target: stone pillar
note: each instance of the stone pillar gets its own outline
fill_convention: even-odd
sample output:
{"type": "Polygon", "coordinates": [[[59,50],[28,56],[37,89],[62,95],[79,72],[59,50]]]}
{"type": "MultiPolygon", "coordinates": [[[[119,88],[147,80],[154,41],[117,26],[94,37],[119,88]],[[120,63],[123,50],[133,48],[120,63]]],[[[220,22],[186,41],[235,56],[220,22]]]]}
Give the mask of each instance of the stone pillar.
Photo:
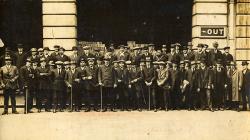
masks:
{"type": "Polygon", "coordinates": [[[193,8],[192,27],[192,41],[195,47],[198,43],[203,43],[208,44],[210,48],[212,47],[212,43],[216,40],[219,44],[219,48],[222,48],[228,45],[227,37],[228,17],[228,0],[194,0],[193,8]]]}
{"type": "Polygon", "coordinates": [[[230,52],[234,57],[235,59],[236,57],[236,48],[235,33],[235,23],[236,19],[235,6],[235,0],[228,0],[228,44],[230,47],[230,52]]]}
{"type": "Polygon", "coordinates": [[[236,39],[236,58],[240,64],[241,59],[242,60],[250,60],[250,0],[237,0],[236,7],[236,33],[235,35],[236,39]]]}
{"type": "Polygon", "coordinates": [[[43,25],[43,45],[44,47],[48,47],[52,49],[54,45],[59,45],[63,47],[67,50],[71,50],[72,46],[75,46],[77,42],[76,40],[77,38],[77,28],[76,30],[77,24],[77,17],[76,0],[42,0],[43,25]]]}

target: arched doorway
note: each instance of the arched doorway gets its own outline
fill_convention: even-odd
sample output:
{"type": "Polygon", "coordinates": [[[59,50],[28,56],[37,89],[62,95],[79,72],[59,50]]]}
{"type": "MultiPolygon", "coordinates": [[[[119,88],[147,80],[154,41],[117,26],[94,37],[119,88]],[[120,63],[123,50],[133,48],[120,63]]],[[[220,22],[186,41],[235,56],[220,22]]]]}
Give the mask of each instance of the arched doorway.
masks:
{"type": "Polygon", "coordinates": [[[105,43],[126,44],[126,41],[131,40],[135,41],[139,43],[154,43],[158,45],[163,44],[168,44],[172,43],[179,42],[183,44],[191,40],[192,22],[192,8],[193,0],[158,0],[154,1],[150,0],[144,0],[143,2],[140,0],[104,0],[100,1],[92,0],[86,1],[77,1],[77,26],[78,40],[91,41],[100,41],[105,43]]]}

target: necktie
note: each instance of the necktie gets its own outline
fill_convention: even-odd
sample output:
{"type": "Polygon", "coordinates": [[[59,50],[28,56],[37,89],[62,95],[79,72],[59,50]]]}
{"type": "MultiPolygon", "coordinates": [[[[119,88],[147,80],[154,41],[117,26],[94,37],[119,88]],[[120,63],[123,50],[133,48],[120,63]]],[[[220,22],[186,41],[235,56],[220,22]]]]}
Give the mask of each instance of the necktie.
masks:
{"type": "Polygon", "coordinates": [[[58,69],[58,72],[60,76],[61,74],[61,69],[58,69]]]}

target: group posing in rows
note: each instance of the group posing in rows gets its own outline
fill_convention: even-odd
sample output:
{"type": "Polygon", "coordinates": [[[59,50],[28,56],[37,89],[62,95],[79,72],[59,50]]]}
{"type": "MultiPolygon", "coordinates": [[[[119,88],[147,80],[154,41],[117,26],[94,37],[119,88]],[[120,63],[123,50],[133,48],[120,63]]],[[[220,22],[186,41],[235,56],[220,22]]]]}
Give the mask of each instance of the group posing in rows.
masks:
{"type": "Polygon", "coordinates": [[[88,112],[92,110],[97,111],[129,111],[136,110],[141,111],[146,109],[155,111],[162,110],[206,110],[215,111],[227,109],[239,111],[241,110],[245,111],[250,101],[250,74],[247,61],[242,61],[242,70],[238,69],[233,57],[229,52],[230,47],[224,47],[222,52],[218,48],[218,43],[214,42],[211,50],[208,50],[208,45],[204,44],[197,44],[197,51],[193,49],[190,41],[186,46],[182,46],[178,43],[173,44],[169,47],[163,45],[157,51],[153,43],[145,47],[138,47],[128,48],[127,46],[121,45],[116,49],[111,45],[104,50],[93,50],[87,45],[80,47],[72,47],[71,55],[67,56],[63,47],[55,45],[52,54],[48,47],[30,50],[31,54],[24,52],[22,44],[17,45],[18,50],[15,54],[7,48],[4,55],[0,58],[3,65],[0,70],[0,85],[3,90],[4,98],[4,110],[3,115],[8,114],[9,98],[11,99],[12,111],[13,114],[18,114],[16,107],[16,92],[23,93],[25,104],[25,113],[33,113],[32,108],[37,107],[39,114],[44,107],[46,112],[62,112],[66,110],[78,112],[82,110],[88,112]],[[32,106],[34,98],[37,106],[32,106]],[[170,51],[166,50],[170,47],[170,51]]]}

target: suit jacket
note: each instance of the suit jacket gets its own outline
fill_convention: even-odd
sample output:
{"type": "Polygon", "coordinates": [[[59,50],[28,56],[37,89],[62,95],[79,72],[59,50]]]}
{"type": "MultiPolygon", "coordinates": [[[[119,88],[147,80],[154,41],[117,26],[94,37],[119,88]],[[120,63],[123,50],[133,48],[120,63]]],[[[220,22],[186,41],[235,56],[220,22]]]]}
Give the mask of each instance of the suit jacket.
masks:
{"type": "Polygon", "coordinates": [[[30,67],[29,71],[27,66],[23,66],[22,68],[21,66],[20,73],[20,77],[24,87],[25,86],[26,86],[30,89],[34,89],[34,86],[35,82],[34,84],[35,79],[37,76],[37,71],[35,71],[35,70],[31,68],[30,67]]]}
{"type": "Polygon", "coordinates": [[[2,67],[1,66],[0,73],[0,77],[1,85],[2,83],[5,87],[5,89],[14,89],[18,88],[17,81],[17,79],[19,75],[18,70],[16,66],[10,66],[9,69],[6,65],[2,67]],[[13,80],[13,82],[11,81],[9,80],[13,80]]]}
{"type": "Polygon", "coordinates": [[[184,80],[187,80],[189,83],[190,91],[197,90],[195,89],[199,88],[199,81],[198,83],[199,78],[198,71],[196,70],[192,70],[190,69],[185,71],[184,80]]]}
{"type": "Polygon", "coordinates": [[[115,69],[111,66],[107,66],[103,65],[99,70],[98,75],[98,79],[99,83],[105,84],[104,85],[104,87],[113,87],[115,83],[116,85],[117,83],[117,79],[115,69]]]}
{"type": "Polygon", "coordinates": [[[56,61],[60,61],[65,62],[66,61],[70,61],[69,57],[67,55],[63,54],[64,55],[58,55],[55,57],[56,61]]]}
{"type": "Polygon", "coordinates": [[[173,90],[179,89],[181,84],[181,78],[180,71],[178,70],[171,70],[171,74],[172,84],[173,90]]]}
{"type": "Polygon", "coordinates": [[[239,80],[239,86],[242,90],[243,91],[247,91],[245,92],[250,91],[250,71],[248,68],[245,73],[244,75],[243,71],[244,70],[240,71],[239,75],[240,73],[239,80]]]}
{"type": "Polygon", "coordinates": [[[214,49],[210,51],[209,54],[209,59],[211,64],[210,65],[214,64],[212,65],[214,65],[218,59],[221,59],[222,61],[223,57],[222,54],[220,50],[219,51],[218,49],[216,53],[214,49]]]}
{"type": "Polygon", "coordinates": [[[128,85],[129,81],[129,72],[126,68],[120,69],[122,68],[118,68],[116,72],[117,72],[117,81],[118,85],[125,84],[123,85],[128,85]]]}
{"type": "Polygon", "coordinates": [[[167,55],[168,61],[172,62],[176,62],[179,63],[180,61],[180,55],[176,53],[173,54],[169,53],[167,55]]]}
{"type": "Polygon", "coordinates": [[[71,85],[74,90],[78,89],[79,85],[79,83],[74,80],[78,79],[77,71],[76,68],[73,72],[73,70],[66,71],[65,80],[65,82],[67,86],[71,85]]]}
{"type": "Polygon", "coordinates": [[[144,80],[144,76],[142,72],[138,69],[134,70],[136,71],[133,70],[129,71],[129,83],[132,87],[133,88],[138,91],[141,91],[142,89],[143,84],[142,83],[144,80]],[[136,78],[136,82],[132,82],[135,80],[136,78]]]}
{"type": "Polygon", "coordinates": [[[94,91],[92,90],[96,90],[100,89],[98,87],[98,68],[94,66],[91,68],[92,67],[87,67],[85,73],[86,71],[86,77],[90,76],[93,78],[91,79],[87,79],[86,82],[86,89],[89,90],[94,91]]]}
{"type": "Polygon", "coordinates": [[[144,73],[144,80],[147,82],[152,82],[152,85],[150,86],[155,86],[156,84],[156,72],[154,68],[153,67],[153,66],[149,68],[146,67],[143,71],[144,73]]]}
{"type": "Polygon", "coordinates": [[[17,51],[17,53],[15,53],[15,64],[18,69],[19,69],[23,66],[25,65],[25,60],[26,62],[25,58],[26,60],[26,56],[24,52],[21,54],[20,55],[17,51]]]}
{"type": "Polygon", "coordinates": [[[199,77],[198,78],[198,82],[199,88],[208,88],[208,86],[212,86],[213,82],[213,74],[212,70],[211,70],[207,68],[206,67],[203,71],[203,69],[199,69],[198,72],[199,77]]]}
{"type": "Polygon", "coordinates": [[[47,89],[45,90],[51,89],[52,85],[51,87],[52,81],[52,73],[48,67],[42,68],[43,67],[38,67],[40,68],[37,68],[38,73],[39,83],[38,88],[41,89],[47,89]]]}
{"type": "Polygon", "coordinates": [[[61,69],[61,73],[60,75],[57,68],[52,70],[53,83],[53,87],[54,91],[57,91],[62,92],[66,90],[65,78],[66,72],[64,69],[61,69]]]}

